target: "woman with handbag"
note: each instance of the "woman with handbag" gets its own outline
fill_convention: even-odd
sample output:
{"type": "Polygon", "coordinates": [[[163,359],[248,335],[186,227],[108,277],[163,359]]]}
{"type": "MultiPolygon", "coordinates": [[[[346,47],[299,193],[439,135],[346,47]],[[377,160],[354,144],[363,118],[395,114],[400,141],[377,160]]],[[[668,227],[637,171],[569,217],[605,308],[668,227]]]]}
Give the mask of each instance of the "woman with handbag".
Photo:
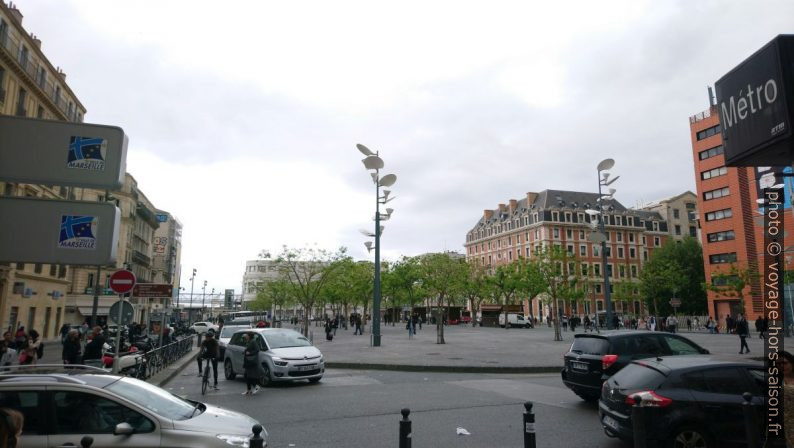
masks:
{"type": "Polygon", "coordinates": [[[246,345],[243,359],[244,377],[245,375],[247,391],[241,395],[255,395],[260,390],[259,383],[260,379],[264,373],[259,357],[259,348],[255,339],[255,334],[247,333],[242,336],[246,345]]]}

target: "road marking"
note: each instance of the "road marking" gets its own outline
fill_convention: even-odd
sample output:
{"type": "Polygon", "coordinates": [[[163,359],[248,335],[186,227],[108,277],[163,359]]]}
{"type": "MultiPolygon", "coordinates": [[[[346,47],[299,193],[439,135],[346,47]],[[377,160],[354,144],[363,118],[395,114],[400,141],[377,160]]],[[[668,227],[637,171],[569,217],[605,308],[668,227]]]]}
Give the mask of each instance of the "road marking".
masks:
{"type": "Polygon", "coordinates": [[[369,376],[359,375],[353,375],[349,376],[323,377],[322,384],[326,386],[353,386],[376,385],[384,384],[382,382],[369,376]]]}
{"type": "Polygon", "coordinates": [[[563,387],[548,386],[530,383],[523,381],[496,379],[485,379],[481,380],[473,380],[451,381],[445,383],[479,391],[496,393],[505,397],[530,401],[556,407],[576,409],[580,407],[578,402],[573,401],[569,401],[565,393],[570,391],[563,387]],[[562,398],[567,401],[561,401],[562,398]]]}

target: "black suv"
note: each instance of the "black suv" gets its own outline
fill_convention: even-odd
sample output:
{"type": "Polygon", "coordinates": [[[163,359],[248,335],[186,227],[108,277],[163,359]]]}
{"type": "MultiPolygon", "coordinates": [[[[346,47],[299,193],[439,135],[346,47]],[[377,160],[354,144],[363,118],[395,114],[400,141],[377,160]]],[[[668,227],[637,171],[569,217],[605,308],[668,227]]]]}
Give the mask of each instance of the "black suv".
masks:
{"type": "Polygon", "coordinates": [[[599,398],[603,382],[634,360],[659,356],[708,354],[708,351],[686,338],[676,334],[644,331],[611,331],[598,334],[576,334],[569,350],[564,356],[564,366],[561,373],[563,383],[586,401],[595,401],[599,398]]]}
{"type": "MultiPolygon", "coordinates": [[[[632,441],[633,433],[631,409],[635,402],[634,397],[638,394],[645,411],[645,424],[648,446],[693,447],[701,448],[747,446],[743,409],[743,393],[748,392],[752,394],[752,404],[760,408],[764,406],[764,368],[761,362],[732,361],[716,359],[710,356],[675,356],[671,357],[635,361],[605,382],[599,402],[599,415],[606,435],[632,441]]],[[[757,434],[764,435],[763,419],[757,418],[757,434]]],[[[762,414],[756,410],[756,417],[762,414]]]]}

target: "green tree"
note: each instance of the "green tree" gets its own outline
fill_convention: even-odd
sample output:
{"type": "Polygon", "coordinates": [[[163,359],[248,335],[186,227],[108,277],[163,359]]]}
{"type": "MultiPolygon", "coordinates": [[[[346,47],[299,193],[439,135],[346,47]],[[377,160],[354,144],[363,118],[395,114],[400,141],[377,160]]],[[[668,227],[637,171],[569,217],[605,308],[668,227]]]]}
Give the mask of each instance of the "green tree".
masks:
{"type": "Polygon", "coordinates": [[[487,270],[475,260],[472,260],[467,263],[467,274],[464,282],[462,291],[464,298],[468,300],[471,305],[471,310],[472,326],[476,328],[476,319],[483,301],[493,295],[493,291],[488,280],[487,270]]]}
{"type": "Polygon", "coordinates": [[[509,329],[508,321],[508,306],[514,304],[516,295],[522,285],[523,268],[526,264],[520,258],[509,263],[500,265],[496,267],[493,274],[489,278],[490,283],[498,292],[500,300],[503,306],[505,329],[509,329]]]}
{"type": "Polygon", "coordinates": [[[552,246],[541,249],[531,261],[537,271],[538,283],[545,285],[546,289],[542,295],[551,306],[553,324],[555,331],[555,341],[562,341],[559,317],[560,313],[559,306],[559,300],[567,301],[576,300],[584,297],[585,290],[579,286],[579,276],[576,257],[568,253],[558,246],[552,246]]]}
{"type": "Polygon", "coordinates": [[[639,289],[647,305],[652,305],[654,314],[658,316],[672,313],[672,308],[669,304],[669,299],[675,296],[681,299],[682,304],[680,310],[687,314],[700,314],[705,312],[707,307],[706,295],[704,286],[705,278],[702,254],[702,249],[697,241],[691,237],[685,237],[681,242],[669,240],[661,247],[654,250],[650,259],[644,266],[639,275],[640,279],[639,289]]]}
{"type": "Polygon", "coordinates": [[[612,283],[613,287],[612,300],[615,302],[619,302],[623,303],[623,309],[625,314],[632,314],[631,305],[636,298],[635,289],[637,288],[638,284],[629,280],[617,280],[612,283]]]}
{"type": "Polygon", "coordinates": [[[276,279],[265,283],[257,289],[257,295],[255,299],[249,306],[250,309],[266,311],[272,309],[274,318],[278,309],[282,309],[296,303],[295,294],[291,284],[284,279],[276,279]]]}
{"type": "MultiPolygon", "coordinates": [[[[299,249],[290,248],[285,245],[275,259],[275,264],[282,279],[286,280],[290,285],[297,303],[301,304],[304,310],[302,329],[303,336],[308,336],[309,314],[315,305],[325,292],[325,288],[330,277],[338,266],[335,262],[345,256],[346,248],[341,248],[334,252],[314,247],[298,248],[299,249]]],[[[271,254],[264,250],[259,256],[264,259],[271,259],[271,254]]]]}
{"type": "Polygon", "coordinates": [[[437,344],[444,344],[443,307],[461,296],[467,273],[467,266],[463,259],[454,258],[448,253],[437,253],[426,255],[421,257],[423,288],[436,304],[437,312],[436,316],[437,336],[437,344]]]}
{"type": "Polygon", "coordinates": [[[397,303],[408,305],[412,308],[420,302],[423,296],[423,272],[420,259],[417,257],[404,257],[393,264],[390,274],[391,287],[394,288],[397,299],[397,303]]]}
{"type": "Polygon", "coordinates": [[[745,310],[744,290],[754,277],[757,277],[761,274],[749,267],[740,267],[732,262],[726,272],[719,268],[712,276],[712,284],[705,284],[706,289],[715,292],[718,296],[731,297],[735,297],[739,299],[740,309],[745,310]]]}

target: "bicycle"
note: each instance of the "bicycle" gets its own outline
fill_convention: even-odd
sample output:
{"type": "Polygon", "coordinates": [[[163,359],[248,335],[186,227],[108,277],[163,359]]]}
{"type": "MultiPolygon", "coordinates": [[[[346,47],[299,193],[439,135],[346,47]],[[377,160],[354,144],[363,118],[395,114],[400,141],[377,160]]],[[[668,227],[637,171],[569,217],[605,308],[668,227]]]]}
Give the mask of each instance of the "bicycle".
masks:
{"type": "Polygon", "coordinates": [[[210,364],[211,359],[209,358],[205,358],[205,362],[204,371],[202,379],[202,395],[205,395],[209,384],[209,377],[211,365],[210,364]]]}

